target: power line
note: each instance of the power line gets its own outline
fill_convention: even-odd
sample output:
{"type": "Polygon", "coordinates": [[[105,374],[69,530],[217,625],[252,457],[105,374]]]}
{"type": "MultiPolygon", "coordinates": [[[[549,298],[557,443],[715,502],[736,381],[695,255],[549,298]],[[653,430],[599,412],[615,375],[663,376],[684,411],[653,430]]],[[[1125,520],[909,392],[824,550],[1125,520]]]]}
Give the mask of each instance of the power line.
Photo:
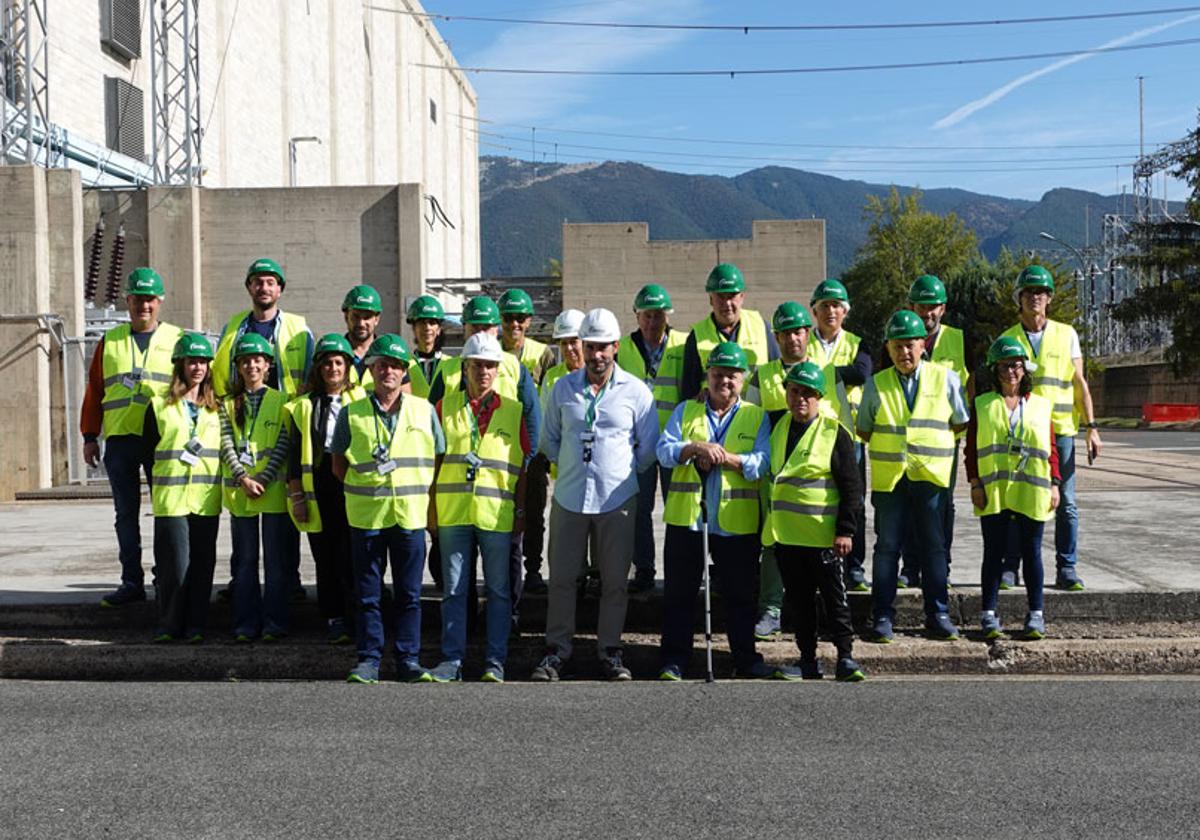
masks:
{"type": "Polygon", "coordinates": [[[795,75],[964,66],[1024,61],[1174,47],[1200,43],[1200,37],[1168,41],[1073,50],[971,58],[876,64],[783,68],[658,70],[592,70],[574,69],[467,67],[417,62],[412,66],[453,72],[458,71],[469,73],[545,76],[636,77],[677,77],[740,76],[795,75]]]}
{"type": "Polygon", "coordinates": [[[926,29],[1038,24],[1086,21],[1172,14],[1200,10],[1200,6],[1190,6],[1137,11],[1000,19],[850,24],[798,24],[794,25],[756,24],[676,24],[613,22],[474,16],[412,11],[365,4],[371,10],[446,22],[465,22],[568,27],[643,30],[708,31],[739,32],[745,34],[754,32],[840,31],[926,29]]]}

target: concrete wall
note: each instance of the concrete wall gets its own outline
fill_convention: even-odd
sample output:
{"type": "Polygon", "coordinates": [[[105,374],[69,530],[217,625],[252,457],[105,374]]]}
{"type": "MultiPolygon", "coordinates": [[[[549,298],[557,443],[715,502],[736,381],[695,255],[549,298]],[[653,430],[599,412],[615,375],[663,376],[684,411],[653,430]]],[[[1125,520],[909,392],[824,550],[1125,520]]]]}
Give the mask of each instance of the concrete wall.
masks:
{"type": "Polygon", "coordinates": [[[807,302],[813,288],[826,276],[825,228],[823,220],[754,221],[750,240],[650,241],[647,223],[563,224],[563,306],[585,310],[602,306],[613,310],[629,330],[633,328],[632,302],[640,286],[654,281],[668,288],[674,307],[673,325],[682,330],[711,312],[704,289],[705,279],[716,262],[732,262],[741,269],[747,282],[746,307],[758,310],[769,320],[775,306],[788,299],[807,302]]]}
{"type": "Polygon", "coordinates": [[[1097,417],[1116,417],[1141,418],[1143,403],[1179,403],[1193,405],[1200,404],[1200,375],[1194,374],[1180,378],[1175,377],[1167,364],[1159,362],[1148,364],[1108,364],[1089,380],[1097,417]]]}

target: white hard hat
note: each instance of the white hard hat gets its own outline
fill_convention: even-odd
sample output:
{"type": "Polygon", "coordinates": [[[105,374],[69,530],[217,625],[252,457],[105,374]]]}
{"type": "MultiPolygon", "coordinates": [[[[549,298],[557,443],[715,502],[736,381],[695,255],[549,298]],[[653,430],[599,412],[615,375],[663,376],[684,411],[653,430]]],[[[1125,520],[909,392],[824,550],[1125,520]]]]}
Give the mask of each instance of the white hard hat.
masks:
{"type": "Polygon", "coordinates": [[[480,332],[471,335],[466,341],[461,354],[464,359],[473,358],[496,362],[500,362],[503,357],[503,352],[497,337],[487,332],[480,332]]]}
{"type": "Polygon", "coordinates": [[[609,310],[602,308],[597,308],[589,311],[584,318],[579,329],[579,338],[585,342],[602,343],[610,343],[619,341],[621,335],[619,323],[615,315],[609,310]]]}
{"type": "Polygon", "coordinates": [[[554,322],[553,326],[552,339],[557,340],[578,337],[581,324],[586,316],[582,311],[575,309],[567,309],[559,313],[554,322]]]}

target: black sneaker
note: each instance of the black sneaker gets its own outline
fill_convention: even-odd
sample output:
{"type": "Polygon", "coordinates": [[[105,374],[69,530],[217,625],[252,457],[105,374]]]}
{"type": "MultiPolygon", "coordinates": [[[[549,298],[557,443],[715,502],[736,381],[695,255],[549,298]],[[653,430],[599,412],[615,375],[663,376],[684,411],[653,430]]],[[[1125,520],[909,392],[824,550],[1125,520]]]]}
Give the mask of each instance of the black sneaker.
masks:
{"type": "Polygon", "coordinates": [[[122,584],[118,589],[102,598],[100,602],[100,607],[111,608],[121,607],[133,603],[146,601],[146,593],[144,587],[127,584],[122,584]]]}
{"type": "Polygon", "coordinates": [[[526,574],[524,581],[523,590],[525,594],[545,594],[548,590],[548,586],[540,572],[536,571],[531,571],[526,574]]]}
{"type": "Polygon", "coordinates": [[[554,651],[547,653],[531,673],[530,681],[541,682],[555,682],[561,679],[565,663],[554,651]]]}
{"type": "Polygon", "coordinates": [[[629,681],[633,678],[630,670],[623,665],[621,648],[609,648],[600,662],[602,675],[607,681],[629,681]]]}

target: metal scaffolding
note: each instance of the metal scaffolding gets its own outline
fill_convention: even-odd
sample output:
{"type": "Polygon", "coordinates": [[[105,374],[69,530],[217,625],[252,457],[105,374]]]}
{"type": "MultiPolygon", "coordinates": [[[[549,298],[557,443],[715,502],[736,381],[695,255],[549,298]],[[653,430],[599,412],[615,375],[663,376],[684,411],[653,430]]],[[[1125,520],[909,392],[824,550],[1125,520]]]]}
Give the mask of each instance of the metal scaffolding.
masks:
{"type": "Polygon", "coordinates": [[[53,139],[54,131],[49,119],[48,50],[46,0],[0,0],[0,161],[23,161],[50,167],[57,165],[60,146],[53,139]]]}
{"type": "Polygon", "coordinates": [[[156,184],[199,184],[201,175],[201,144],[203,129],[201,117],[199,75],[199,31],[198,0],[151,0],[152,158],[156,184]]]}

